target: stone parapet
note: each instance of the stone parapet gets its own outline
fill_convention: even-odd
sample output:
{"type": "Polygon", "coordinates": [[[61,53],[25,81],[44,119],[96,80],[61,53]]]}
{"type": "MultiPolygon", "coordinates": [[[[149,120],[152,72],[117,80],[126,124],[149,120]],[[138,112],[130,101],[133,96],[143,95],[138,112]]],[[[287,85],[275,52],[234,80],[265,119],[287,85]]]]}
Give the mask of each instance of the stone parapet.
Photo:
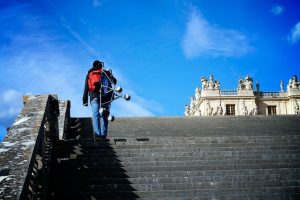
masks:
{"type": "Polygon", "coordinates": [[[7,135],[2,143],[0,143],[0,195],[0,199],[36,199],[36,195],[41,194],[45,191],[46,185],[45,185],[49,170],[47,167],[50,161],[49,155],[51,152],[51,145],[53,140],[58,139],[58,132],[57,117],[59,113],[57,102],[57,97],[50,95],[37,95],[35,96],[29,96],[25,98],[24,107],[14,123],[12,125],[7,135]]]}
{"type": "Polygon", "coordinates": [[[63,139],[65,138],[68,127],[68,125],[70,121],[70,109],[71,105],[70,101],[66,100],[59,100],[59,109],[60,115],[58,120],[59,130],[59,139],[63,139]]]}

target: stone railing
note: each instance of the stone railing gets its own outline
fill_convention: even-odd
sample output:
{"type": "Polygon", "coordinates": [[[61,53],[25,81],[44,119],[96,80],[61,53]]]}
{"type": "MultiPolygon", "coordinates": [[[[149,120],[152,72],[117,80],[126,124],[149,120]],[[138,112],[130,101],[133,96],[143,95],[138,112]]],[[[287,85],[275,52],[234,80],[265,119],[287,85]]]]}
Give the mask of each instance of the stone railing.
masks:
{"type": "Polygon", "coordinates": [[[237,91],[235,90],[230,90],[226,91],[227,90],[223,91],[220,91],[221,95],[223,95],[226,96],[224,95],[229,96],[238,95],[237,91]]]}
{"type": "Polygon", "coordinates": [[[43,199],[46,197],[47,193],[48,180],[50,173],[51,152],[53,143],[59,138],[58,124],[59,106],[57,97],[52,95],[39,95],[35,96],[31,96],[27,99],[23,109],[10,129],[7,135],[2,143],[0,143],[0,163],[1,167],[0,176],[0,199],[43,199]]]}
{"type": "Polygon", "coordinates": [[[256,92],[255,95],[258,95],[264,97],[279,97],[280,96],[280,92],[256,92]]]}

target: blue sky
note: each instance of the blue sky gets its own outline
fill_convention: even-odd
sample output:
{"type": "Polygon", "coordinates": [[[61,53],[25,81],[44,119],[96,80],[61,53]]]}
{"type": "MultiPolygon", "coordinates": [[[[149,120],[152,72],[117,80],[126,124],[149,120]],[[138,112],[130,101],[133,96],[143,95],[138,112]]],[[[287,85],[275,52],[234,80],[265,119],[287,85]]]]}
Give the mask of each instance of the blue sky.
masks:
{"type": "Polygon", "coordinates": [[[296,0],[221,0],[153,0],[149,1],[133,0],[51,0],[47,1],[29,0],[0,1],[0,140],[5,133],[5,127],[10,126],[22,108],[21,95],[53,93],[58,94],[60,99],[68,99],[72,101],[71,116],[90,116],[90,108],[82,107],[82,93],[85,75],[94,60],[99,59],[105,62],[105,66],[112,69],[120,84],[133,97],[131,102],[118,101],[113,104],[113,112],[115,116],[182,116],[185,104],[189,103],[189,98],[200,83],[200,76],[208,76],[212,73],[216,79],[220,81],[222,90],[235,89],[239,78],[251,75],[255,82],[259,80],[261,91],[278,91],[281,79],[286,84],[293,74],[300,76],[299,54],[300,50],[300,1],[296,0]]]}

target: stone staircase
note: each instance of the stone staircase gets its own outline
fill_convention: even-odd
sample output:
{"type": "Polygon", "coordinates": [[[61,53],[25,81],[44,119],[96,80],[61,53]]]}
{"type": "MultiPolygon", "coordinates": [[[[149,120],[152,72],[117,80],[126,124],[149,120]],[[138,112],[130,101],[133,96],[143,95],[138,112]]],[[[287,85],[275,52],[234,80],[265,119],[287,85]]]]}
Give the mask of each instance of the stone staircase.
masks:
{"type": "Polygon", "coordinates": [[[72,119],[67,139],[56,142],[53,157],[56,161],[52,167],[48,199],[158,199],[162,200],[191,199],[300,199],[300,118],[296,116],[256,116],[248,117],[212,117],[190,118],[169,117],[161,118],[120,118],[110,124],[109,142],[91,140],[91,124],[90,119],[72,119]]]}

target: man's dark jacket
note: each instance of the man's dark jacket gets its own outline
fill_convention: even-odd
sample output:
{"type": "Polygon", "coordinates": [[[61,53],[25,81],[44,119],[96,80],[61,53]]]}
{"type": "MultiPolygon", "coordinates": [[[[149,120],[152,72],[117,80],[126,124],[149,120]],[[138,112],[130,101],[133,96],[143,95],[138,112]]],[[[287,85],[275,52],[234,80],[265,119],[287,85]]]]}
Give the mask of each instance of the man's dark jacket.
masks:
{"type": "MultiPolygon", "coordinates": [[[[92,71],[102,69],[99,67],[92,67],[88,72],[86,76],[84,89],[83,98],[83,105],[87,104],[88,102],[88,95],[90,98],[90,102],[95,98],[99,97],[100,95],[100,84],[96,86],[95,90],[93,91],[89,91],[88,82],[89,73],[92,71]]],[[[102,95],[101,100],[102,102],[106,102],[106,101],[110,100],[113,94],[112,90],[111,92],[107,93],[106,95],[102,95]]],[[[111,81],[115,84],[118,82],[109,70],[105,70],[106,75],[109,77],[111,81]]]]}

